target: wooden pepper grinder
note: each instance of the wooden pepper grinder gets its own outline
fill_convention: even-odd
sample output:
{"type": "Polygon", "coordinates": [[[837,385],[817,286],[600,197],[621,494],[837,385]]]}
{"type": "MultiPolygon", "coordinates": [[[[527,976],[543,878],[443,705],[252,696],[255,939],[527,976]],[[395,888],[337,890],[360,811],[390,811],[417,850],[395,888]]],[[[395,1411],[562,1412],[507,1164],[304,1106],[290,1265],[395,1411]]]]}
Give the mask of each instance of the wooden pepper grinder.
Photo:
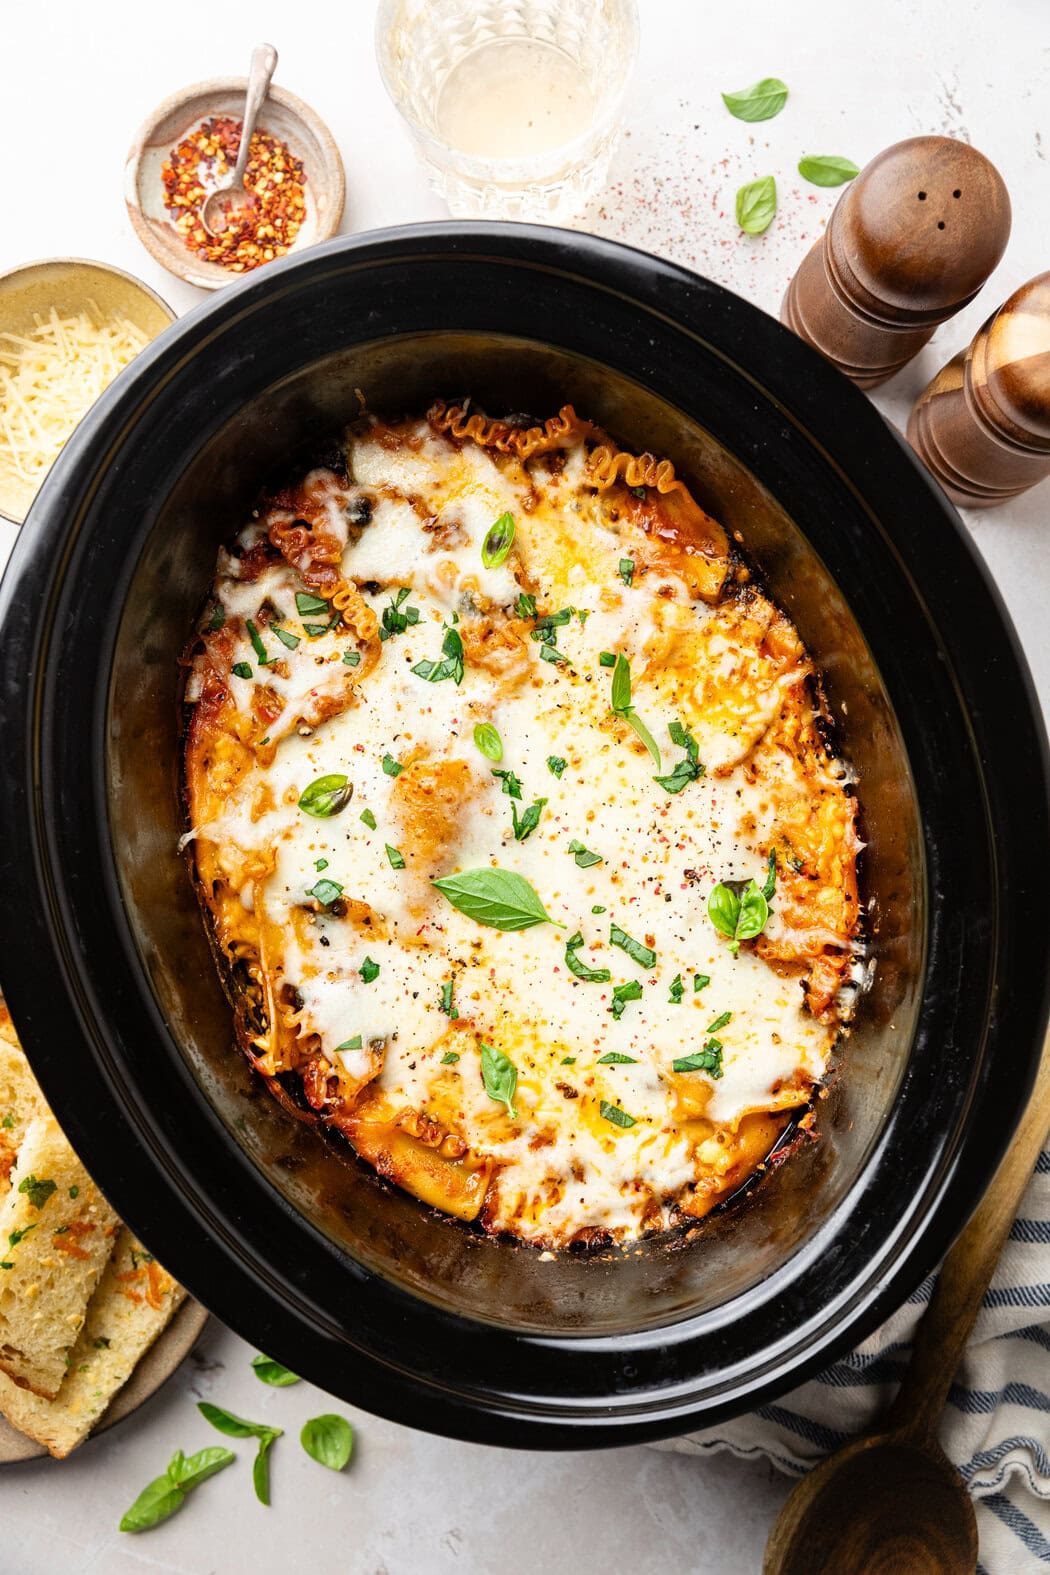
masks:
{"type": "Polygon", "coordinates": [[[908,440],[954,502],[976,507],[992,506],[1014,496],[1050,476],[1050,273],[1043,273],[1019,288],[980,329],[969,346],[943,367],[915,403],[908,424],[908,440]]]}
{"type": "Polygon", "coordinates": [[[974,298],[1001,257],[1010,233],[1011,211],[1008,193],[994,165],[966,143],[942,136],[922,136],[896,143],[873,159],[850,184],[834,208],[823,237],[807,254],[787,289],[780,319],[862,387],[873,387],[893,375],[927,342],[935,328],[974,298]]]}

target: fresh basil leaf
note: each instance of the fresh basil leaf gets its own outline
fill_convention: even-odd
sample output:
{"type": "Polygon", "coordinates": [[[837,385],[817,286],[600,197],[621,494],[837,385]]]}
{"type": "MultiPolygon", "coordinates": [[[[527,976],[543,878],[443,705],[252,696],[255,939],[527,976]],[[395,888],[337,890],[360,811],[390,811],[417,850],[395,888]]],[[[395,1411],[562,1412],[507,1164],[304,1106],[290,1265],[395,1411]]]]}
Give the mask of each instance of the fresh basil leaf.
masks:
{"type": "Polygon", "coordinates": [[[622,654],[618,654],[615,659],[611,689],[611,710],[621,714],[630,707],[632,694],[630,668],[629,663],[622,654]]]}
{"type": "Polygon", "coordinates": [[[811,183],[821,187],[836,187],[855,178],[859,172],[858,166],[849,159],[836,156],[805,156],[799,160],[798,169],[803,178],[811,183]]]}
{"type": "MultiPolygon", "coordinates": [[[[251,1365],[257,1378],[261,1381],[273,1387],[284,1387],[301,1381],[300,1377],[279,1362],[260,1353],[252,1359],[251,1365]]],[[[356,1044],[352,1039],[336,1049],[353,1048],[361,1048],[361,1036],[356,1036],[356,1044]]]]}
{"type": "Polygon", "coordinates": [[[329,866],[329,860],[322,858],[315,861],[314,866],[316,871],[321,872],[329,866]]]}
{"type": "Polygon", "coordinates": [[[314,616],[328,614],[329,606],[325,599],[312,594],[297,591],[295,598],[296,607],[300,616],[314,616]]]}
{"type": "Polygon", "coordinates": [[[581,962],[576,954],[579,947],[584,944],[582,934],[578,931],[566,942],[565,959],[566,965],[575,976],[587,982],[610,982],[612,973],[606,968],[593,969],[581,962]]]}
{"type": "Polygon", "coordinates": [[[680,973],[674,977],[671,983],[669,991],[669,1004],[680,1004],[685,994],[685,986],[680,973]]]}
{"type": "Polygon", "coordinates": [[[572,839],[569,844],[569,850],[574,856],[577,866],[584,869],[593,867],[603,862],[603,856],[588,849],[576,839],[572,839]]]}
{"type": "Polygon", "coordinates": [[[600,1114],[605,1120],[622,1129],[627,1129],[636,1124],[636,1120],[620,1107],[603,1100],[600,1104],[600,1114]]]}
{"type": "Polygon", "coordinates": [[[635,567],[634,560],[626,558],[619,559],[619,573],[624,584],[629,588],[632,584],[635,567]]]}
{"type": "Polygon", "coordinates": [[[343,653],[342,660],[343,664],[348,666],[355,667],[359,665],[361,660],[361,653],[355,650],[348,650],[343,653]]]}
{"type": "MultiPolygon", "coordinates": [[[[358,1050],[362,1048],[362,1035],[358,1033],[335,1047],[337,1052],[358,1050]]],[[[252,1365],[256,1366],[263,1362],[270,1360],[262,1357],[254,1359],[252,1365]]]]}
{"type": "Polygon", "coordinates": [[[268,665],[270,659],[267,653],[266,648],[253,621],[247,619],[246,627],[251,643],[259,662],[263,666],[268,665]]]}
{"type": "Polygon", "coordinates": [[[615,668],[617,657],[612,653],[604,651],[599,654],[599,662],[601,667],[606,668],[615,668]]]}
{"type": "Polygon", "coordinates": [[[224,627],[226,616],[224,605],[220,602],[216,606],[206,626],[206,632],[214,632],[224,627]]]}
{"type": "Polygon", "coordinates": [[[370,809],[365,809],[359,817],[359,820],[367,826],[371,830],[375,830],[377,826],[375,815],[370,809]]]}
{"type": "Polygon", "coordinates": [[[305,634],[311,638],[317,638],[327,633],[334,625],[339,620],[336,618],[327,623],[319,624],[304,622],[303,626],[305,634]]]}
{"type": "Polygon", "coordinates": [[[385,850],[391,867],[395,870],[400,870],[405,868],[405,860],[400,850],[389,844],[385,844],[385,850]]]}
{"type": "Polygon", "coordinates": [[[622,1016],[628,1002],[641,999],[643,993],[641,984],[637,981],[633,980],[614,987],[612,997],[611,1011],[615,1020],[619,1020],[622,1016]]]}
{"type": "Polygon", "coordinates": [[[311,888],[307,889],[306,895],[312,897],[324,907],[328,907],[343,893],[343,885],[324,876],[311,888]]]}
{"type": "Polygon", "coordinates": [[[432,881],[432,885],[460,912],[479,923],[504,931],[523,930],[544,922],[553,922],[532,885],[516,872],[492,867],[482,867],[432,881]]]}
{"type": "Polygon", "coordinates": [[[567,766],[567,760],[563,758],[551,755],[547,759],[547,765],[549,770],[555,777],[560,779],[567,766]]]}
{"type": "Polygon", "coordinates": [[[460,1058],[460,1054],[454,1051],[449,1050],[442,1056],[440,1065],[449,1065],[457,1063],[460,1058]]]}
{"type": "Polygon", "coordinates": [[[782,111],[788,96],[788,88],[780,79],[766,78],[743,90],[722,94],[723,102],[734,117],[746,122],[753,123],[771,119],[782,111]]]}
{"type": "Polygon", "coordinates": [[[705,768],[698,761],[698,746],[694,737],[681,722],[674,720],[669,724],[669,732],[672,742],[686,751],[686,757],[677,763],[670,774],[666,776],[657,776],[654,780],[670,794],[677,794],[689,783],[698,779],[705,774],[705,768]]]}
{"type": "Polygon", "coordinates": [[[508,511],[503,513],[490,527],[485,537],[482,547],[482,562],[485,567],[491,569],[499,567],[507,558],[515,537],[515,517],[508,511]]]}
{"type": "Polygon", "coordinates": [[[270,1487],[269,1452],[276,1437],[280,1436],[283,1430],[273,1429],[260,1436],[252,1471],[253,1485],[258,1501],[268,1507],[270,1503],[270,1487]]]}
{"type": "Polygon", "coordinates": [[[345,774],[337,773],[318,777],[305,788],[298,800],[298,807],[315,818],[330,818],[340,813],[349,803],[353,794],[353,786],[345,774]]]}
{"type": "Polygon", "coordinates": [[[734,940],[750,939],[761,933],[769,917],[768,901],[753,880],[744,892],[740,900],[740,911],[734,934],[734,940]]]}
{"type": "Polygon", "coordinates": [[[723,1046],[717,1039],[709,1039],[701,1050],[688,1056],[676,1059],[672,1063],[672,1070],[676,1073],[688,1073],[696,1071],[706,1071],[715,1081],[723,1076],[722,1060],[723,1046]]]}
{"type": "Polygon", "coordinates": [[[412,668],[412,672],[430,682],[437,682],[452,678],[457,685],[463,683],[464,673],[463,647],[461,637],[456,629],[450,627],[445,629],[442,644],[443,659],[439,662],[421,661],[412,668]]]}
{"type": "Polygon", "coordinates": [[[596,915],[605,913],[607,910],[606,906],[602,905],[594,905],[591,910],[592,914],[596,915]]]}
{"type": "Polygon", "coordinates": [[[777,856],[774,848],[769,854],[766,879],[761,889],[763,897],[768,901],[775,895],[777,864],[777,856]]]}
{"type": "Polygon", "coordinates": [[[382,758],[382,768],[385,774],[395,778],[403,771],[404,767],[387,752],[382,758]]]}
{"type": "Polygon", "coordinates": [[[764,233],[771,223],[776,213],[777,196],[774,176],[764,176],[741,187],[736,194],[736,217],[738,225],[745,233],[756,235],[764,233]]]}
{"type": "Polygon", "coordinates": [[[380,974],[380,966],[373,960],[370,957],[366,956],[359,970],[359,974],[365,984],[372,983],[380,974]]]}
{"type": "Polygon", "coordinates": [[[694,993],[698,993],[710,984],[710,976],[699,973],[694,973],[693,978],[693,985],[694,993]]]}
{"type": "Polygon", "coordinates": [[[452,1020],[458,1019],[459,1014],[453,1004],[454,980],[449,980],[442,983],[440,991],[440,1010],[452,1020]]]}
{"type": "Polygon", "coordinates": [[[195,1487],[223,1469],[236,1459],[235,1452],[222,1446],[209,1446],[185,1458],[179,1450],[168,1467],[168,1478],[185,1490],[195,1487]]]}
{"type": "Polygon", "coordinates": [[[232,674],[242,679],[250,679],[252,676],[252,669],[249,663],[243,662],[239,662],[232,665],[231,670],[232,674]]]}
{"type": "Polygon", "coordinates": [[[523,618],[536,616],[536,605],[535,598],[530,594],[521,592],[515,605],[517,614],[523,618]]]}
{"type": "Polygon", "coordinates": [[[574,1065],[576,1062],[576,1056],[564,1056],[559,1064],[564,1065],[574,1065]]]}
{"type": "Polygon", "coordinates": [[[611,923],[610,934],[610,942],[621,949],[644,969],[650,969],[655,965],[657,958],[656,951],[645,945],[636,941],[626,932],[615,923],[611,923]]]}
{"type": "Polygon", "coordinates": [[[310,1457],[322,1465],[334,1471],[342,1471],[350,1460],[353,1444],[353,1431],[350,1425],[342,1416],[335,1414],[326,1414],[307,1420],[300,1434],[302,1447],[310,1457]]]}
{"type": "Polygon", "coordinates": [[[730,887],[723,883],[718,883],[709,895],[707,909],[709,919],[717,931],[730,938],[735,938],[737,925],[740,915],[741,899],[730,887]]]}
{"type": "Polygon", "coordinates": [[[514,799],[520,800],[522,796],[522,788],[520,780],[513,771],[506,769],[494,769],[491,774],[502,782],[502,792],[514,799]]]}
{"type": "Polygon", "coordinates": [[[210,1402],[202,1401],[197,1404],[197,1409],[212,1426],[225,1435],[238,1438],[261,1437],[273,1430],[266,1424],[251,1422],[210,1402]]]}
{"type": "Polygon", "coordinates": [[[717,1032],[731,1021],[733,1013],[730,1011],[724,1011],[709,1025],[706,1031],[710,1034],[717,1032]]]}
{"type": "Polygon", "coordinates": [[[184,1504],[186,1495],[183,1489],[165,1474],[154,1479],[142,1491],[119,1522],[119,1530],[123,1532],[140,1532],[150,1529],[170,1517],[184,1504]]]}
{"type": "Polygon", "coordinates": [[[408,588],[400,587],[395,595],[383,609],[381,617],[380,640],[384,642],[396,635],[403,633],[409,627],[419,623],[419,609],[413,606],[402,608],[410,593],[408,588]]]}
{"type": "Polygon", "coordinates": [[[27,1197],[31,1207],[38,1211],[43,1207],[56,1190],[56,1182],[47,1178],[37,1178],[35,1174],[30,1174],[21,1180],[18,1187],[18,1193],[27,1197]]]}
{"type": "Polygon", "coordinates": [[[626,712],[622,713],[625,721],[629,724],[646,748],[659,770],[662,764],[660,750],[655,740],[647,727],[638,716],[634,708],[630,707],[626,712]]]}
{"type": "Polygon", "coordinates": [[[481,1040],[481,1069],[485,1090],[490,1098],[505,1105],[512,1118],[517,1119],[518,1114],[512,1100],[517,1086],[518,1074],[514,1063],[501,1051],[481,1040]]]}
{"type": "Polygon", "coordinates": [[[614,1051],[611,1051],[598,1058],[597,1065],[618,1064],[637,1064],[637,1059],[614,1051]]]}
{"type": "Polygon", "coordinates": [[[501,760],[503,755],[502,741],[499,732],[492,723],[480,723],[475,725],[473,733],[475,745],[486,758],[498,764],[501,760]]]}
{"type": "Polygon", "coordinates": [[[270,627],[272,632],[279,640],[283,644],[289,649],[295,650],[301,642],[300,637],[292,634],[288,631],[277,625],[271,623],[270,627]]]}
{"type": "Polygon", "coordinates": [[[539,653],[541,659],[555,665],[568,665],[568,659],[564,654],[555,647],[549,644],[542,644],[539,653]]]}
{"type": "Polygon", "coordinates": [[[528,806],[519,818],[517,807],[513,800],[511,806],[514,837],[516,841],[523,842],[528,838],[538,825],[542,811],[547,802],[547,798],[540,798],[528,806]]]}

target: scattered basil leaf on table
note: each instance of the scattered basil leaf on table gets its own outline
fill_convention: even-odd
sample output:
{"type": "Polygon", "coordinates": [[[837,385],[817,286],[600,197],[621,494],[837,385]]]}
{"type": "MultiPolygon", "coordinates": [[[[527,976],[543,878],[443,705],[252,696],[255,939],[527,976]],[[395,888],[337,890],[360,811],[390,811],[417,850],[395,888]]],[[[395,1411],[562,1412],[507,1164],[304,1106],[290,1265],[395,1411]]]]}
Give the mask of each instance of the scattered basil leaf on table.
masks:
{"type": "Polygon", "coordinates": [[[511,512],[505,512],[490,527],[482,545],[482,561],[485,567],[490,569],[499,567],[507,558],[515,537],[515,521],[511,512]]]}
{"type": "Polygon", "coordinates": [[[523,930],[544,922],[560,923],[551,919],[532,885],[518,873],[498,868],[482,867],[432,881],[432,885],[460,912],[479,923],[504,931],[523,930]]]}
{"type": "Polygon", "coordinates": [[[253,1466],[253,1483],[257,1498],[265,1505],[269,1506],[269,1451],[275,1439],[283,1434],[283,1430],[266,1424],[251,1422],[209,1402],[198,1402],[198,1410],[217,1430],[231,1437],[255,1437],[258,1441],[257,1453],[253,1466]]]}
{"type": "Polygon", "coordinates": [[[850,160],[836,156],[804,156],[799,162],[798,169],[803,178],[811,183],[821,187],[836,187],[853,179],[859,172],[858,166],[850,160]]]}
{"type": "Polygon", "coordinates": [[[270,1503],[270,1486],[269,1453],[275,1439],[283,1430],[275,1429],[260,1437],[252,1471],[253,1485],[258,1501],[268,1507],[270,1503]]]}
{"type": "Polygon", "coordinates": [[[480,723],[475,725],[473,734],[475,745],[486,758],[498,764],[501,760],[503,755],[502,741],[499,732],[492,723],[480,723]]]}
{"type": "Polygon", "coordinates": [[[784,82],[776,78],[763,79],[746,89],[722,94],[723,102],[734,117],[746,122],[755,123],[773,118],[780,113],[786,103],[789,90],[784,82]]]}
{"type": "Polygon", "coordinates": [[[736,194],[736,216],[739,227],[746,233],[756,235],[764,233],[771,223],[776,213],[777,197],[775,179],[771,176],[764,176],[741,187],[736,194]]]}
{"type": "Polygon", "coordinates": [[[490,1098],[505,1105],[512,1118],[517,1119],[517,1113],[513,1100],[518,1078],[517,1068],[504,1053],[481,1040],[481,1065],[484,1087],[490,1098]]]}
{"type": "Polygon", "coordinates": [[[315,818],[330,818],[340,813],[352,799],[353,787],[345,774],[337,773],[318,777],[304,789],[298,800],[298,807],[315,818]]]}
{"type": "Polygon", "coordinates": [[[334,1471],[343,1471],[351,1456],[353,1444],[353,1430],[348,1421],[338,1414],[324,1414],[306,1421],[300,1435],[302,1447],[310,1457],[322,1465],[334,1471]]]}
{"type": "Polygon", "coordinates": [[[234,1461],[237,1457],[231,1449],[213,1445],[187,1458],[180,1449],[174,1454],[165,1474],[154,1479],[139,1495],[118,1524],[122,1532],[142,1532],[161,1523],[181,1508],[189,1491],[234,1461]]]}
{"type": "MultiPolygon", "coordinates": [[[[251,1365],[257,1378],[261,1381],[273,1387],[284,1387],[301,1381],[300,1377],[279,1362],[260,1353],[252,1359],[251,1365]]],[[[356,1037],[356,1045],[351,1041],[347,1041],[345,1047],[361,1048],[361,1035],[356,1037]]],[[[344,1045],[336,1048],[343,1049],[344,1045]]]]}

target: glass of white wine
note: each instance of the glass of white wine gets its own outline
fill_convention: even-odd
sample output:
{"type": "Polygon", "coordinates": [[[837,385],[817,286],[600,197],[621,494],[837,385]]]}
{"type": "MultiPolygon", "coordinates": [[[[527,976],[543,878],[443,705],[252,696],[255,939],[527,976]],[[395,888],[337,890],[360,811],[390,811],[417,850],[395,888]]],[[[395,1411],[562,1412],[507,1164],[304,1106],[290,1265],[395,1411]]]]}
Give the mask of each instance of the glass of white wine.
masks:
{"type": "Polygon", "coordinates": [[[566,222],[603,186],[622,116],[624,96],[638,48],[637,0],[448,0],[381,0],[377,13],[376,48],[384,85],[412,132],[426,164],[431,183],[455,216],[566,222]]]}

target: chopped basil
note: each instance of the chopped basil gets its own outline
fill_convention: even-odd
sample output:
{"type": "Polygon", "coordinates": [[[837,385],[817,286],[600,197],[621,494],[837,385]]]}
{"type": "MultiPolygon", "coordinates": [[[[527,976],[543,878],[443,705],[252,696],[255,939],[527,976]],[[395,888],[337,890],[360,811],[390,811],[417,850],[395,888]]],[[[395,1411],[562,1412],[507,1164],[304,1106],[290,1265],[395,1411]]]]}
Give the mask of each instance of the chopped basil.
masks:
{"type": "Polygon", "coordinates": [[[618,1064],[637,1064],[637,1059],[614,1051],[610,1051],[599,1058],[597,1065],[618,1064]]]}
{"type": "Polygon", "coordinates": [[[612,1014],[615,1020],[622,1018],[627,1002],[642,999],[642,985],[637,981],[632,980],[614,987],[612,994],[613,998],[611,1008],[612,1014]]]}
{"type": "Polygon", "coordinates": [[[457,1063],[460,1058],[460,1054],[454,1051],[449,1050],[442,1056],[440,1064],[445,1065],[449,1065],[457,1063]]]}
{"type": "MultiPolygon", "coordinates": [[[[24,1227],[15,1229],[8,1234],[8,1249],[12,1248],[18,1245],[29,1234],[37,1228],[37,1223],[33,1223],[24,1227]]],[[[68,1232],[68,1225],[59,1228],[53,1233],[55,1236],[68,1232]]]]}
{"type": "Polygon", "coordinates": [[[328,878],[324,877],[315,884],[313,888],[308,889],[306,895],[315,898],[322,906],[329,907],[343,891],[342,885],[328,878]]]}
{"type": "Polygon", "coordinates": [[[353,1444],[353,1431],[349,1423],[342,1416],[335,1414],[325,1414],[308,1420],[301,1429],[300,1440],[303,1448],[310,1457],[327,1468],[337,1472],[343,1470],[351,1456],[353,1444]]]}
{"type": "Polygon", "coordinates": [[[246,627],[252,646],[260,665],[267,666],[270,660],[264,644],[254,622],[249,619],[246,623],[246,627]]]}
{"type": "Polygon", "coordinates": [[[329,860],[322,858],[314,862],[315,871],[321,872],[328,867],[329,860]]]}
{"type": "Polygon", "coordinates": [[[68,1190],[69,1199],[75,1200],[79,1195],[80,1190],[78,1185],[74,1184],[68,1190]]]}
{"type": "Polygon", "coordinates": [[[14,1127],[14,1116],[9,1112],[7,1112],[0,1121],[0,1127],[9,1130],[14,1127]]]}
{"type": "Polygon", "coordinates": [[[503,513],[490,527],[484,539],[481,553],[483,565],[489,569],[497,568],[503,564],[509,554],[515,538],[515,517],[508,511],[503,513]]]}
{"type": "Polygon", "coordinates": [[[685,1057],[676,1059],[672,1062],[672,1070],[676,1073],[687,1073],[697,1071],[707,1072],[715,1081],[723,1076],[722,1060],[723,1046],[717,1039],[710,1039],[704,1045],[701,1050],[685,1057]]]}
{"type": "Polygon", "coordinates": [[[295,635],[275,624],[271,623],[270,627],[275,636],[289,649],[295,650],[301,642],[300,637],[295,635]]]}
{"type": "Polygon", "coordinates": [[[528,838],[538,825],[542,811],[548,801],[545,797],[536,800],[527,807],[519,817],[516,803],[512,800],[511,808],[514,838],[519,842],[523,842],[528,838]]]}
{"type": "Polygon", "coordinates": [[[537,618],[533,629],[530,633],[530,639],[552,647],[557,645],[557,630],[570,622],[576,609],[565,607],[554,613],[545,614],[537,618]]]}
{"type": "Polygon", "coordinates": [[[635,567],[634,559],[622,558],[619,561],[619,573],[621,578],[626,586],[630,587],[632,583],[635,567]]]}
{"type": "Polygon", "coordinates": [[[693,978],[693,985],[694,993],[699,992],[710,984],[710,976],[699,973],[694,973],[693,978]]]}
{"type": "Polygon", "coordinates": [[[340,813],[349,803],[353,794],[353,786],[345,774],[338,773],[321,776],[309,784],[303,791],[298,800],[298,807],[306,813],[317,818],[330,818],[340,813]]]}
{"type": "Polygon", "coordinates": [[[660,751],[649,730],[637,715],[632,700],[631,680],[629,663],[623,655],[619,654],[615,658],[611,690],[611,708],[613,713],[629,724],[643,743],[660,770],[661,764],[660,751]]]}
{"type": "Polygon", "coordinates": [[[644,500],[646,498],[647,492],[645,485],[631,486],[629,489],[637,498],[644,500]]]}
{"type": "Polygon", "coordinates": [[[540,646],[539,652],[541,659],[555,665],[567,665],[568,658],[555,647],[545,643],[540,646]]]}
{"type": "Polygon", "coordinates": [[[604,905],[594,905],[591,910],[592,914],[596,915],[605,913],[607,910],[604,905]]]}
{"type": "Polygon", "coordinates": [[[389,844],[385,844],[385,849],[390,865],[393,869],[398,870],[405,868],[405,860],[399,849],[389,844]]]}
{"type": "Polygon", "coordinates": [[[551,755],[547,759],[547,765],[549,770],[555,777],[560,779],[567,766],[567,760],[563,758],[551,755]]]}
{"type": "Polygon", "coordinates": [[[453,1003],[454,981],[449,980],[442,983],[440,993],[440,1010],[452,1020],[458,1019],[459,1014],[453,1003]]]}
{"type": "Polygon", "coordinates": [[[342,661],[347,666],[355,667],[359,665],[361,660],[361,655],[359,651],[353,650],[343,652],[342,661]]]}
{"type": "Polygon", "coordinates": [[[260,1353],[252,1359],[251,1366],[257,1378],[272,1387],[286,1387],[301,1381],[300,1377],[282,1364],[260,1353]]]}
{"type": "Polygon", "coordinates": [[[489,760],[498,763],[502,759],[503,749],[501,737],[496,727],[491,723],[476,723],[473,732],[474,743],[481,753],[489,760]]]}
{"type": "Polygon", "coordinates": [[[750,123],[763,121],[774,117],[784,108],[788,95],[788,87],[780,79],[766,78],[743,90],[722,94],[723,102],[734,117],[750,123]]]}
{"type": "Polygon", "coordinates": [[[774,895],[776,882],[777,858],[775,850],[771,850],[768,859],[766,880],[763,884],[762,893],[766,900],[770,901],[774,895]]]}
{"type": "Polygon", "coordinates": [[[566,965],[574,975],[584,981],[602,983],[611,981],[611,972],[606,968],[593,969],[581,962],[576,954],[579,948],[584,944],[582,934],[578,931],[566,942],[565,957],[566,965]]]}
{"type": "Polygon", "coordinates": [[[503,1052],[481,1040],[481,1068],[485,1091],[493,1100],[504,1104],[512,1118],[517,1119],[518,1114],[513,1103],[518,1077],[517,1069],[503,1052]]]}
{"type": "Polygon", "coordinates": [[[636,1124],[636,1120],[620,1107],[603,1100],[600,1104],[600,1114],[607,1121],[614,1125],[626,1130],[636,1124]]]}
{"type": "Polygon", "coordinates": [[[522,796],[520,780],[513,771],[506,769],[494,769],[491,774],[502,782],[502,792],[514,799],[520,800],[522,796]]]}
{"type": "Polygon", "coordinates": [[[600,665],[604,668],[615,668],[617,658],[614,654],[606,651],[602,651],[599,656],[600,665]]]}
{"type": "Polygon", "coordinates": [[[574,855],[577,866],[584,869],[592,867],[603,862],[603,856],[587,849],[583,844],[576,839],[572,839],[569,844],[569,851],[574,855]]]}
{"type": "Polygon", "coordinates": [[[669,998],[669,1004],[680,1004],[685,994],[685,986],[680,973],[675,976],[670,985],[669,998]]]}
{"type": "Polygon", "coordinates": [[[218,603],[213,612],[211,617],[206,626],[207,632],[214,632],[224,627],[226,617],[225,608],[222,603],[218,603]]]}
{"type": "Polygon", "coordinates": [[[380,966],[373,960],[370,957],[366,956],[359,970],[360,976],[365,984],[371,983],[377,978],[380,972],[380,966]]]}
{"type": "Polygon", "coordinates": [[[460,912],[479,923],[504,931],[518,931],[545,922],[552,922],[535,890],[529,882],[515,872],[486,866],[432,881],[432,885],[460,912]]]}
{"type": "Polygon", "coordinates": [[[365,809],[359,817],[359,820],[372,830],[376,829],[377,823],[374,813],[369,809],[365,809]]]}
{"type": "Polygon", "coordinates": [[[308,623],[304,622],[303,627],[307,636],[311,638],[317,638],[327,633],[338,621],[338,615],[327,623],[321,624],[308,623]]]}
{"type": "Polygon", "coordinates": [[[411,592],[407,587],[400,587],[393,598],[383,609],[381,617],[380,640],[384,642],[394,636],[403,633],[410,626],[416,625],[419,620],[419,609],[414,606],[403,606],[411,592]]]}
{"type": "Polygon", "coordinates": [[[731,1011],[724,1011],[707,1028],[708,1033],[716,1033],[730,1022],[733,1015],[731,1011]]]}
{"type": "Polygon", "coordinates": [[[610,929],[610,942],[620,948],[644,969],[650,969],[655,965],[657,957],[656,951],[645,945],[636,941],[626,932],[613,922],[610,929]]]}
{"type": "Polygon", "coordinates": [[[35,1174],[30,1174],[21,1180],[18,1187],[18,1193],[27,1197],[30,1205],[39,1212],[57,1189],[55,1181],[45,1178],[37,1178],[35,1174]]]}
{"type": "Polygon", "coordinates": [[[295,596],[296,608],[301,617],[329,613],[329,604],[325,599],[309,593],[297,592],[295,596]]]}
{"type": "Polygon", "coordinates": [[[362,1049],[362,1037],[359,1033],[335,1047],[337,1052],[356,1050],[362,1049]]]}
{"type": "Polygon", "coordinates": [[[689,783],[705,775],[705,768],[698,761],[698,746],[696,740],[680,721],[674,720],[669,727],[669,733],[673,743],[686,750],[686,757],[677,763],[670,774],[666,776],[657,776],[653,779],[670,794],[678,794],[689,783]]]}
{"type": "Polygon", "coordinates": [[[418,663],[411,669],[413,673],[429,682],[439,682],[451,678],[458,685],[463,682],[464,675],[463,646],[461,636],[455,628],[447,627],[444,633],[442,644],[443,659],[438,662],[424,660],[418,663]]]}
{"type": "Polygon", "coordinates": [[[252,668],[247,662],[239,662],[234,664],[231,669],[232,674],[242,679],[250,679],[252,676],[252,668]]]}
{"type": "Polygon", "coordinates": [[[385,753],[382,759],[382,768],[385,774],[395,778],[401,773],[404,767],[392,757],[389,753],[385,753]]]}
{"type": "Polygon", "coordinates": [[[536,600],[531,594],[521,592],[514,607],[517,613],[521,618],[532,617],[536,616],[536,600]]]}
{"type": "Polygon", "coordinates": [[[576,1062],[576,1056],[564,1056],[559,1064],[564,1065],[574,1065],[576,1062]]]}

